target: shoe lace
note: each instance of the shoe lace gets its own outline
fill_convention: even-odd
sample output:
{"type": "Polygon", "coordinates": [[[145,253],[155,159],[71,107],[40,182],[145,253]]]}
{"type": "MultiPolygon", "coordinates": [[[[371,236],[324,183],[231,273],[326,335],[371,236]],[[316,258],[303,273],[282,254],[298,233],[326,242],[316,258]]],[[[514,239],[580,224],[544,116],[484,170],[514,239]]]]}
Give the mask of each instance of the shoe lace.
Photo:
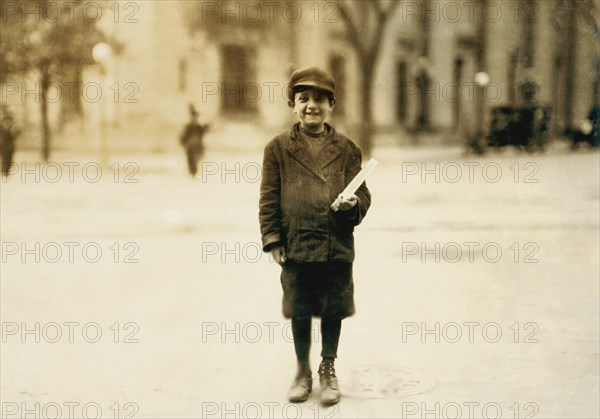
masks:
{"type": "Polygon", "coordinates": [[[333,362],[329,361],[325,361],[321,363],[319,370],[319,374],[322,376],[330,378],[336,378],[336,376],[333,362]]]}

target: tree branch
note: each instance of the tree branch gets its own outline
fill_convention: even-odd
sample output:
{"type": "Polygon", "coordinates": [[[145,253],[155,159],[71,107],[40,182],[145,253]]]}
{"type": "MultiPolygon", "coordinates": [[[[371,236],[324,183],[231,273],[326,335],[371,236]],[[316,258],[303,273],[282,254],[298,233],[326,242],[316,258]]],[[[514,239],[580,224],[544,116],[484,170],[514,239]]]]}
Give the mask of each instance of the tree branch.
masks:
{"type": "Polygon", "coordinates": [[[361,41],[359,34],[358,28],[353,19],[350,11],[346,3],[342,0],[338,0],[337,3],[339,11],[346,28],[350,41],[357,50],[362,59],[365,55],[365,47],[361,41]]]}
{"type": "Polygon", "coordinates": [[[379,1],[375,0],[367,3],[375,15],[377,21],[377,25],[371,38],[371,45],[368,45],[366,49],[366,60],[374,64],[375,57],[377,57],[381,39],[384,31],[386,21],[390,20],[400,4],[402,0],[393,1],[390,6],[386,10],[379,1]]]}
{"type": "Polygon", "coordinates": [[[393,0],[390,6],[386,9],[382,7],[382,3],[377,0],[372,1],[367,2],[373,9],[377,18],[379,24],[385,22],[386,18],[391,19],[396,10],[402,2],[402,0],[393,0]]]}

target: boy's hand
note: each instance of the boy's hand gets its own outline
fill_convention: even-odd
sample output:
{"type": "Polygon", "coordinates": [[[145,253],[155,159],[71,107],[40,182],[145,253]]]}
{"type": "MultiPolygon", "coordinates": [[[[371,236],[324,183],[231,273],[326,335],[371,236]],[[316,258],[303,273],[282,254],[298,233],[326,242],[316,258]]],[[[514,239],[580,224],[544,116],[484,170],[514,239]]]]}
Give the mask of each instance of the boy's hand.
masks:
{"type": "Polygon", "coordinates": [[[285,255],[285,251],[283,246],[275,246],[271,248],[270,252],[274,261],[281,265],[286,261],[285,255]]]}
{"type": "Polygon", "coordinates": [[[348,197],[344,197],[340,194],[334,202],[332,206],[342,211],[346,211],[354,207],[357,203],[358,199],[356,195],[352,195],[348,197]]]}

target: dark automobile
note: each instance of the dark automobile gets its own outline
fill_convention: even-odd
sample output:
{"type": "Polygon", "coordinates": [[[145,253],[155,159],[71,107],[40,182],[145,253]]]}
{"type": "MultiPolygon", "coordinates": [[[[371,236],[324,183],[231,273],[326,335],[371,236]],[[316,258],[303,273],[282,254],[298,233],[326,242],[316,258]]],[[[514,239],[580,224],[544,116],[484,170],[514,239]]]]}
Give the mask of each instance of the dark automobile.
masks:
{"type": "Polygon", "coordinates": [[[547,131],[548,131],[550,115],[550,108],[543,106],[524,105],[526,106],[500,106],[492,109],[492,117],[490,131],[488,138],[488,147],[500,148],[508,146],[512,146],[529,151],[539,150],[543,151],[547,145],[548,139],[547,131]]]}

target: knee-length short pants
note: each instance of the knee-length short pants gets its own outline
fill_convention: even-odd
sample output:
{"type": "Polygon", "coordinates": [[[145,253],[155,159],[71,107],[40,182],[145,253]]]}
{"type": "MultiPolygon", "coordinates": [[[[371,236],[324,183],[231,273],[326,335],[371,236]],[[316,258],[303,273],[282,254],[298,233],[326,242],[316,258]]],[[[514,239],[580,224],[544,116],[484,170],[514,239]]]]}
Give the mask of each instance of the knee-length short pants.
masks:
{"type": "Polygon", "coordinates": [[[307,317],[311,316],[333,318],[344,318],[355,314],[353,275],[352,275],[352,262],[300,262],[288,260],[282,265],[281,282],[283,290],[283,314],[286,318],[297,317],[307,317]]]}

